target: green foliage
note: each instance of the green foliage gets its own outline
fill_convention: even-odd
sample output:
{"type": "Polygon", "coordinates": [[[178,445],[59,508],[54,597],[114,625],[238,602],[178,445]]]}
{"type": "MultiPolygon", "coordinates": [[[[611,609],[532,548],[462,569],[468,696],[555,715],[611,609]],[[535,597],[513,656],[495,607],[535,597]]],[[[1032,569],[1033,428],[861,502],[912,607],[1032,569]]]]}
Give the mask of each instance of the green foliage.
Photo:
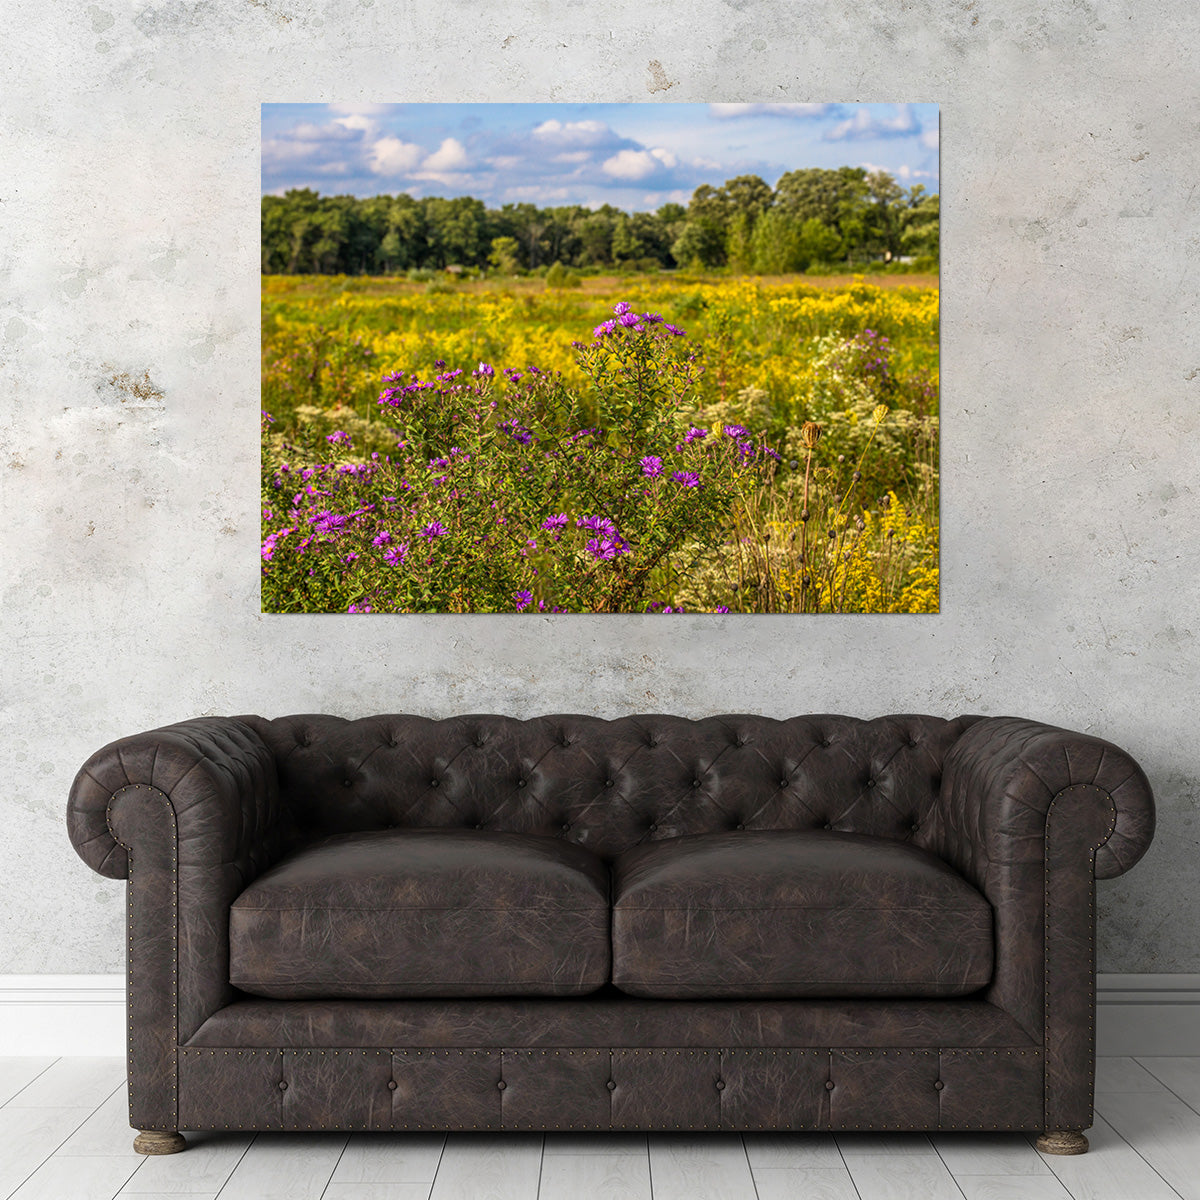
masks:
{"type": "Polygon", "coordinates": [[[773,189],[757,175],[738,176],[717,187],[707,184],[697,187],[687,206],[667,203],[654,212],[625,212],[607,203],[594,210],[577,205],[542,208],[526,202],[489,209],[473,197],[323,196],[308,188],[262,198],[261,270],[265,274],[389,274],[459,264],[468,269],[492,268],[504,275],[536,271],[558,262],[569,268],[687,268],[767,273],[803,271],[813,263],[842,259],[849,263],[916,255],[936,258],[938,251],[938,197],[917,186],[907,192],[887,173],[843,166],[835,170],[809,168],[785,173],[773,189]]]}

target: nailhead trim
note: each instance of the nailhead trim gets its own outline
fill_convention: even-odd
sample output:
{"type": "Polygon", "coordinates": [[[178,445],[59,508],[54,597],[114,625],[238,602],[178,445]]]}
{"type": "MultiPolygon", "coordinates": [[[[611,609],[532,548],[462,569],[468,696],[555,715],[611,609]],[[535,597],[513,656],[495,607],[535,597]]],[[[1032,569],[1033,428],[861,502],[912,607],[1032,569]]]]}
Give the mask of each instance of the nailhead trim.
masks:
{"type": "Polygon", "coordinates": [[[159,789],[148,785],[130,784],[113,792],[106,806],[105,817],[108,830],[114,841],[126,850],[128,867],[127,874],[127,1046],[128,1064],[134,1062],[133,1041],[133,1007],[131,999],[134,989],[133,918],[134,906],[134,855],[132,847],[120,840],[112,827],[112,806],[121,796],[130,791],[145,792],[163,801],[169,813],[171,838],[171,926],[172,944],[171,967],[171,1016],[172,1024],[171,1085],[174,1120],[172,1125],[136,1125],[133,1120],[133,1085],[128,1086],[129,1118],[132,1127],[149,1130],[178,1132],[179,1092],[178,1050],[179,1036],[178,1013],[178,828],[175,811],[169,797],[159,789]]]}

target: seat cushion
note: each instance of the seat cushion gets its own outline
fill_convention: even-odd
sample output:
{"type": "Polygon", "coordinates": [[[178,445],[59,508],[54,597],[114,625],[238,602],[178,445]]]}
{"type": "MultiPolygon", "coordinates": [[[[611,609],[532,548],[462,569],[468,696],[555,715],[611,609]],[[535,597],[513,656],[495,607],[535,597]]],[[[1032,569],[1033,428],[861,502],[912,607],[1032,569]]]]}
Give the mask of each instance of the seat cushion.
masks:
{"type": "Polygon", "coordinates": [[[460,830],[387,830],[334,835],[302,849],[263,874],[234,902],[230,914],[231,983],[247,993],[272,998],[390,998],[584,994],[605,985],[610,975],[609,876],[606,865],[584,848],[549,836],[460,830]]]}
{"type": "Polygon", "coordinates": [[[889,839],[838,832],[747,831],[690,836],[647,843],[623,853],[614,863],[613,980],[623,992],[648,998],[821,997],[939,997],[965,995],[989,983],[993,963],[992,912],[986,899],[945,863],[918,847],[889,839]]]}

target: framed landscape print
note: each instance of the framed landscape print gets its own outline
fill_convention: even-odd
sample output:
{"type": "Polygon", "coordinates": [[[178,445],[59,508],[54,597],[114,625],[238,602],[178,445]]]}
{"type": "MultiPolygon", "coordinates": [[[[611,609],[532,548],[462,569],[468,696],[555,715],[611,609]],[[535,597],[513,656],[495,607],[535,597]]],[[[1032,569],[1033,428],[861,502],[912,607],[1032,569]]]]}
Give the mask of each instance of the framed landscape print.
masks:
{"type": "Polygon", "coordinates": [[[937,105],[928,104],[275,104],[262,107],[262,610],[273,613],[936,613],[939,591],[939,162],[937,105]]]}

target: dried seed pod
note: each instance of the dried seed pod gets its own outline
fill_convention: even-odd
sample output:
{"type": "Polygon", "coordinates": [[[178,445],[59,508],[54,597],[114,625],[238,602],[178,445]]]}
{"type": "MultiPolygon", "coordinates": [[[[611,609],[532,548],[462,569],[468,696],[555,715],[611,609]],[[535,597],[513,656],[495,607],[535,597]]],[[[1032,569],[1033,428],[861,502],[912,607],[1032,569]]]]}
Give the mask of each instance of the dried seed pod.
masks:
{"type": "Polygon", "coordinates": [[[815,448],[822,434],[822,428],[818,423],[812,422],[806,422],[802,427],[801,431],[802,441],[805,448],[811,450],[815,448]]]}
{"type": "Polygon", "coordinates": [[[876,423],[881,422],[888,413],[888,408],[884,405],[880,404],[873,410],[873,418],[876,423]]]}

